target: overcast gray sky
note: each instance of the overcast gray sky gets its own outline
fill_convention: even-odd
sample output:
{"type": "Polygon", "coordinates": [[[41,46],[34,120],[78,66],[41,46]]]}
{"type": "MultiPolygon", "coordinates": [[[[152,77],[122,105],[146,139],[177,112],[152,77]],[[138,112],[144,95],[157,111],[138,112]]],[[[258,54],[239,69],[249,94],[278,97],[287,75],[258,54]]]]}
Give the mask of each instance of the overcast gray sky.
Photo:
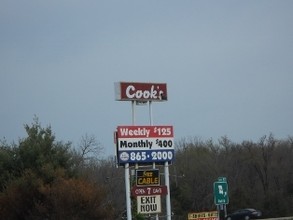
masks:
{"type": "MultiPolygon", "coordinates": [[[[113,132],[117,126],[131,124],[131,104],[127,102],[118,102],[114,100],[114,82],[123,81],[168,83],[168,102],[153,104],[153,124],[174,125],[175,141],[188,137],[199,137],[204,140],[211,138],[216,141],[222,136],[226,136],[233,141],[251,140],[256,141],[264,135],[271,133],[277,138],[286,138],[293,135],[293,12],[293,0],[247,0],[243,1],[193,0],[180,1],[166,0],[116,0],[95,1],[91,0],[52,0],[48,1],[32,0],[0,0],[0,138],[5,138],[10,142],[25,137],[24,124],[31,124],[35,114],[43,127],[50,125],[58,140],[71,141],[76,144],[84,134],[95,135],[106,151],[106,155],[114,155],[113,132]]],[[[139,106],[136,110],[136,120],[138,125],[148,125],[148,107],[139,106]]]]}

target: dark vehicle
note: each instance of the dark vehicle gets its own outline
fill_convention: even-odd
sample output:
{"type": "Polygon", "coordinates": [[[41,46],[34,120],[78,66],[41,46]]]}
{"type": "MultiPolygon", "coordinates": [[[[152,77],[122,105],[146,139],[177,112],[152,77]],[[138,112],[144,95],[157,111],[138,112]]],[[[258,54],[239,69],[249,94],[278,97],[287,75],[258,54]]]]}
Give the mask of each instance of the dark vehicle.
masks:
{"type": "Polygon", "coordinates": [[[260,218],[262,216],[262,212],[258,210],[250,208],[246,208],[248,209],[241,209],[236,211],[232,213],[227,215],[225,219],[228,220],[247,220],[260,218]]]}

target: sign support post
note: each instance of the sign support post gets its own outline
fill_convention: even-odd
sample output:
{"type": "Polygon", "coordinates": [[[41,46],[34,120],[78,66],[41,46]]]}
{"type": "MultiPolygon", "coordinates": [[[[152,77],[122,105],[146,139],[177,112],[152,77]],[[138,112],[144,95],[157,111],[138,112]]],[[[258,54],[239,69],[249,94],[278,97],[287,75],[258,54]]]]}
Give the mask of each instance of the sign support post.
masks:
{"type": "MultiPolygon", "coordinates": [[[[130,183],[130,171],[129,173],[130,168],[129,167],[129,163],[126,163],[124,168],[125,170],[125,184],[126,198],[127,216],[127,220],[132,220],[131,203],[130,183]]],[[[136,124],[135,123],[135,101],[133,100],[131,101],[132,115],[132,125],[136,124]]]]}
{"type": "Polygon", "coordinates": [[[230,203],[229,202],[228,190],[228,186],[226,177],[220,177],[219,176],[218,181],[214,182],[214,202],[217,207],[218,211],[219,220],[224,220],[226,215],[226,204],[230,203]]]}
{"type": "Polygon", "coordinates": [[[168,162],[165,162],[164,165],[165,181],[165,183],[167,187],[166,204],[166,210],[167,216],[167,220],[171,220],[171,208],[170,191],[169,174],[169,167],[168,162]]]}
{"type": "Polygon", "coordinates": [[[127,210],[127,220],[132,220],[131,206],[130,189],[130,177],[129,172],[130,174],[129,169],[129,163],[126,163],[125,166],[125,182],[126,198],[126,202],[127,206],[126,204],[127,210]]]}

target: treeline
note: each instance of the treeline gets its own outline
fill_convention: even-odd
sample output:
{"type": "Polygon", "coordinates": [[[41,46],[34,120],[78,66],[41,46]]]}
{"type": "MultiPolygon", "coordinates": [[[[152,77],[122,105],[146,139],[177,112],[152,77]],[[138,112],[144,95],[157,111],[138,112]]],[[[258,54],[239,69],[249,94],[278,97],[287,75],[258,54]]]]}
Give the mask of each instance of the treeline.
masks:
{"type": "Polygon", "coordinates": [[[176,179],[172,186],[173,211],[180,213],[185,213],[189,211],[195,211],[214,210],[215,206],[213,203],[213,182],[217,181],[218,177],[226,177],[228,182],[229,190],[229,203],[227,206],[228,212],[243,208],[253,208],[260,209],[263,213],[263,217],[293,216],[293,139],[289,137],[287,140],[276,140],[271,133],[269,136],[263,136],[258,142],[244,141],[240,144],[231,142],[227,137],[223,137],[215,144],[212,140],[202,141],[196,138],[187,140],[182,140],[177,144],[176,161],[172,167],[176,179]]]}
{"type": "MultiPolygon", "coordinates": [[[[102,148],[95,137],[86,135],[82,138],[78,146],[56,140],[50,127],[43,128],[36,118],[31,125],[25,125],[27,136],[16,143],[9,144],[4,140],[0,140],[0,219],[21,220],[40,220],[46,219],[50,220],[121,219],[125,214],[125,192],[124,171],[123,167],[116,168],[115,158],[102,159],[102,148]]],[[[259,142],[245,141],[238,143],[233,143],[226,136],[215,142],[211,140],[202,141],[198,138],[182,139],[176,143],[176,158],[173,164],[169,167],[170,175],[172,212],[174,213],[173,219],[187,219],[187,212],[195,212],[216,210],[213,200],[213,183],[220,177],[226,177],[228,182],[230,202],[227,206],[228,212],[241,208],[250,207],[262,210],[264,217],[293,216],[293,139],[289,137],[285,140],[278,140],[270,135],[259,138],[259,142]]],[[[143,217],[136,214],[133,209],[133,219],[143,219],[143,217]]],[[[162,200],[163,216],[165,206],[163,198],[162,200]]],[[[133,208],[137,202],[133,198],[133,208]]],[[[162,171],[163,167],[158,166],[162,171]]]]}
{"type": "Polygon", "coordinates": [[[54,136],[50,127],[42,128],[36,119],[31,126],[27,125],[25,127],[27,134],[26,138],[19,140],[19,144],[13,144],[9,145],[3,140],[1,141],[0,152],[0,219],[15,220],[40,220],[49,219],[53,220],[102,219],[114,219],[113,212],[113,207],[109,204],[105,198],[107,194],[105,186],[99,184],[84,170],[87,159],[84,157],[89,149],[96,149],[93,145],[92,139],[88,138],[81,151],[72,150],[70,143],[64,143],[56,141],[54,136]]]}

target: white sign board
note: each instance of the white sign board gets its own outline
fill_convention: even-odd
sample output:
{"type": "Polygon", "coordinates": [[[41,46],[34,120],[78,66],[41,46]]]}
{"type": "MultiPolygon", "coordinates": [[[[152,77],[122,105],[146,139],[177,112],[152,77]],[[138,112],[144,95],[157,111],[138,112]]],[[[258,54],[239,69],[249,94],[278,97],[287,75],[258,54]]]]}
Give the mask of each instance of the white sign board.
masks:
{"type": "Polygon", "coordinates": [[[142,214],[146,214],[159,213],[161,212],[161,195],[153,195],[149,196],[137,196],[137,212],[142,214]]]}
{"type": "Polygon", "coordinates": [[[174,143],[173,126],[168,126],[162,125],[164,126],[118,126],[116,136],[117,152],[117,156],[119,164],[129,163],[133,164],[134,163],[166,162],[166,161],[170,162],[174,160],[174,143]]]}

